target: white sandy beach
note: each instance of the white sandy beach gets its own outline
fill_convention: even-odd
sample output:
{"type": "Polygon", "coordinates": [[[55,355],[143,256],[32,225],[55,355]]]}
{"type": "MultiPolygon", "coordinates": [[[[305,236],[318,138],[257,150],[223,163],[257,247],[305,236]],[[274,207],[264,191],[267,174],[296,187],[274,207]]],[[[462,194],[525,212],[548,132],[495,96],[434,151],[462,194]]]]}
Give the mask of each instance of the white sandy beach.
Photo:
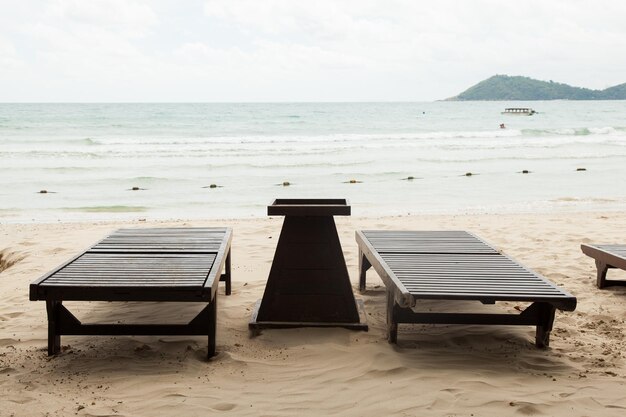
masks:
{"type": "MultiPolygon", "coordinates": [[[[251,340],[247,325],[255,301],[262,295],[282,222],[282,217],[245,220],[95,223],[0,224],[0,248],[2,259],[17,262],[0,274],[0,391],[2,416],[152,416],[167,415],[196,416],[222,413],[240,416],[340,415],[345,416],[492,416],[521,415],[578,416],[622,416],[626,407],[626,287],[615,287],[599,290],[595,286],[595,264],[580,252],[582,242],[625,243],[626,212],[376,217],[369,218],[349,217],[336,219],[355,294],[364,301],[370,330],[366,333],[339,329],[266,330],[251,340]],[[47,327],[45,303],[28,301],[28,284],[118,227],[152,227],[161,226],[233,226],[233,294],[227,298],[220,287],[218,304],[217,357],[206,361],[206,337],[62,337],[63,353],[50,359],[46,352],[47,327]],[[525,265],[566,289],[579,299],[576,312],[557,312],[549,350],[537,350],[534,345],[534,328],[523,326],[400,326],[398,347],[385,341],[385,289],[374,271],[369,271],[367,293],[357,294],[357,249],[353,231],[360,229],[462,229],[474,232],[525,265]]],[[[149,321],[163,319],[185,321],[201,307],[196,305],[152,303],[68,303],[85,321],[112,320],[149,321]]],[[[497,303],[496,308],[514,313],[516,304],[497,303]]],[[[626,279],[625,271],[609,270],[609,278],[626,279]]],[[[495,308],[478,304],[475,309],[495,308]]]]}

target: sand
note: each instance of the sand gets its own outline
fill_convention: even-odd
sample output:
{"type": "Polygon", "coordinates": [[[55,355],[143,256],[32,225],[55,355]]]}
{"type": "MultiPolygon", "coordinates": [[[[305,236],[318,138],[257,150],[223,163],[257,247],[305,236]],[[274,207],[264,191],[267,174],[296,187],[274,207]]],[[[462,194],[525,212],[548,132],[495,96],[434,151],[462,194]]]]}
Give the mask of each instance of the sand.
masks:
{"type": "MultiPolygon", "coordinates": [[[[595,287],[594,261],[580,253],[581,242],[626,243],[626,213],[505,214],[458,216],[345,217],[336,219],[355,294],[364,301],[370,330],[366,332],[332,329],[264,330],[260,336],[250,339],[247,324],[255,301],[261,297],[283,218],[162,222],[146,221],[107,223],[0,224],[0,258],[5,269],[0,275],[0,416],[152,416],[169,415],[192,416],[219,414],[246,416],[340,415],[345,416],[493,416],[516,415],[584,416],[624,416],[626,405],[626,287],[615,287],[599,290],[595,287]],[[113,230],[123,226],[151,227],[162,226],[233,226],[233,296],[225,297],[220,287],[216,358],[206,361],[206,337],[136,337],[62,337],[63,353],[50,359],[46,353],[47,324],[44,302],[28,302],[29,283],[113,230]],[[465,229],[477,234],[578,297],[576,312],[557,312],[550,348],[542,351],[534,347],[534,329],[529,326],[400,326],[398,346],[388,344],[385,339],[385,288],[373,270],[368,271],[368,288],[364,294],[357,294],[357,250],[353,232],[358,229],[465,229]]],[[[200,305],[155,303],[65,303],[86,321],[111,320],[148,321],[162,319],[184,321],[200,309],[200,305]]],[[[488,308],[514,312],[516,303],[500,303],[488,308]]],[[[626,279],[625,271],[609,270],[609,278],[626,279]]]]}

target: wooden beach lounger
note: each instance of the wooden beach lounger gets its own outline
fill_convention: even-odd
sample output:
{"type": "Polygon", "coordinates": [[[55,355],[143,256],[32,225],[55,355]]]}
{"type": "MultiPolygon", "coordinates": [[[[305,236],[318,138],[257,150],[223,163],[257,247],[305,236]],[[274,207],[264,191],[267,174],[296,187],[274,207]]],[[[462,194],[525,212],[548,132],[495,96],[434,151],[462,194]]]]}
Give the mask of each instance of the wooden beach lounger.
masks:
{"type": "Polygon", "coordinates": [[[360,290],[365,290],[366,272],[372,266],[387,286],[387,316],[388,338],[391,343],[397,343],[398,323],[471,324],[530,325],[536,326],[536,346],[547,347],[556,309],[572,311],[576,308],[576,298],[552,284],[544,278],[522,266],[472,234],[462,231],[357,231],[356,238],[359,248],[360,290]],[[473,300],[492,305],[497,301],[509,301],[532,302],[521,314],[493,314],[414,312],[418,300],[444,300],[454,311],[452,300],[473,300]]]}
{"type": "Polygon", "coordinates": [[[48,314],[48,354],[53,355],[60,352],[60,335],[208,335],[208,358],[215,354],[217,288],[219,281],[225,281],[227,296],[231,290],[230,248],[232,237],[232,228],[152,228],[147,229],[120,229],[81,254],[34,282],[30,286],[30,300],[45,300],[48,314]],[[61,302],[70,301],[156,301],[179,302],[204,302],[209,304],[188,324],[82,324],[61,302]]]}
{"type": "Polygon", "coordinates": [[[582,244],[581,249],[583,253],[595,259],[597,270],[597,287],[602,288],[606,286],[617,285],[626,286],[626,281],[620,280],[607,280],[606,278],[607,272],[609,268],[616,268],[626,270],[626,245],[609,244],[597,245],[592,245],[582,244]]]}

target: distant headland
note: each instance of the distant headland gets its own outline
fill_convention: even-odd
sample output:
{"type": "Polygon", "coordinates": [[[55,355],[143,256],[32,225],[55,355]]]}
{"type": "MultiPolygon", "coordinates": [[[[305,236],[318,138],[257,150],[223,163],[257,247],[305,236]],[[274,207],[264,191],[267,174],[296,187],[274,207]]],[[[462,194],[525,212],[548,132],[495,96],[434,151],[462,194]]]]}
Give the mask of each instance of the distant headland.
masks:
{"type": "Polygon", "coordinates": [[[543,81],[521,76],[496,75],[480,82],[454,97],[447,99],[449,101],[469,101],[473,100],[481,101],[516,100],[626,100],[626,82],[603,90],[594,90],[585,88],[575,87],[565,84],[552,81],[543,81]]]}

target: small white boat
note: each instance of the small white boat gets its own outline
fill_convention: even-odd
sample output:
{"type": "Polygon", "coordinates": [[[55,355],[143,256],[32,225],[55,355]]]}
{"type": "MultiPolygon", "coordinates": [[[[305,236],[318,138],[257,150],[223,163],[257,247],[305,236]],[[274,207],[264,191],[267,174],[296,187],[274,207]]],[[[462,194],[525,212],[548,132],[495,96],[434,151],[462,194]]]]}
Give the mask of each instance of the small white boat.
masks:
{"type": "Polygon", "coordinates": [[[506,108],[505,111],[501,112],[501,114],[520,115],[530,116],[536,114],[537,112],[531,108],[506,108]]]}

